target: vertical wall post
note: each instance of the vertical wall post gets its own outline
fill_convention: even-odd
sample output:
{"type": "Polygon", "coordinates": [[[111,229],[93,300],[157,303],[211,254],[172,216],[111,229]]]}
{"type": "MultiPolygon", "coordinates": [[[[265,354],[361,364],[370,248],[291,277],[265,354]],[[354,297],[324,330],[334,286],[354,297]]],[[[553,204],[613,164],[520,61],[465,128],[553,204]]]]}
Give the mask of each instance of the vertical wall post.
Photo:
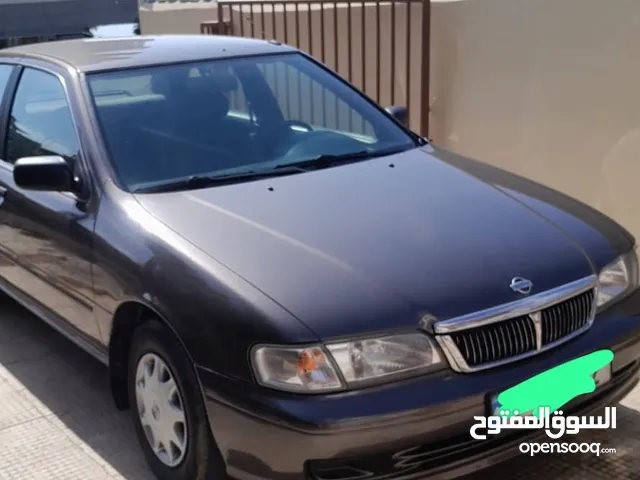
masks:
{"type": "Polygon", "coordinates": [[[421,47],[422,51],[420,85],[420,102],[421,106],[420,117],[420,134],[429,139],[430,94],[430,74],[431,32],[431,0],[422,0],[422,13],[421,28],[422,36],[421,47]]]}

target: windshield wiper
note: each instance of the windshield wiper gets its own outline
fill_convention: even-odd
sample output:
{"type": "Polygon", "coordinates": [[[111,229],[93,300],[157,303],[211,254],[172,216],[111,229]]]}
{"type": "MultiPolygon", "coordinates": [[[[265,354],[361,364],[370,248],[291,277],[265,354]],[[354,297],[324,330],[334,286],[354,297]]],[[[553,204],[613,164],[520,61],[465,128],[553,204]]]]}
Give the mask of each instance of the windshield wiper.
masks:
{"type": "Polygon", "coordinates": [[[205,175],[195,175],[175,181],[171,181],[146,187],[141,187],[133,191],[133,193],[162,193],[183,190],[197,189],[259,179],[263,178],[288,175],[305,172],[306,170],[297,166],[287,166],[287,168],[272,170],[245,171],[237,173],[207,176],[205,175]]]}
{"type": "Polygon", "coordinates": [[[292,167],[305,168],[327,168],[336,164],[368,159],[390,155],[404,151],[415,147],[409,147],[405,146],[399,147],[395,146],[390,148],[373,151],[365,150],[336,155],[330,154],[322,154],[310,159],[276,165],[273,169],[284,169],[292,167]]]}

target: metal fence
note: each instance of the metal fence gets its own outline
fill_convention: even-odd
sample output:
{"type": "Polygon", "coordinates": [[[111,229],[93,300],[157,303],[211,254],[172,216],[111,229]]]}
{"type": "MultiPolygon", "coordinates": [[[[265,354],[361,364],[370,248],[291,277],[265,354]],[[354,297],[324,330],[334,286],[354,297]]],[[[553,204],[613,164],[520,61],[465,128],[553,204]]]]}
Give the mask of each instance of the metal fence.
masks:
{"type": "MultiPolygon", "coordinates": [[[[311,1],[263,1],[242,0],[218,2],[211,7],[217,10],[217,20],[201,23],[202,34],[231,35],[276,40],[296,47],[310,54],[341,75],[381,105],[403,105],[409,108],[409,121],[412,129],[428,137],[429,121],[430,14],[430,0],[350,1],[317,0],[311,1]]],[[[328,107],[324,98],[317,102],[323,113],[328,107]]],[[[331,107],[337,116],[338,106],[331,107]]]]}

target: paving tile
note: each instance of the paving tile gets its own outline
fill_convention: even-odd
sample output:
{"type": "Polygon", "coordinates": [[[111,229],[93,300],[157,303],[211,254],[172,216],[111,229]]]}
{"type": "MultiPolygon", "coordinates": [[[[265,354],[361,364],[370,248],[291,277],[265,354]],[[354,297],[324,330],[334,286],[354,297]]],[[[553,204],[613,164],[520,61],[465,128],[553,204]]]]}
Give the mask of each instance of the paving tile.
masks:
{"type": "Polygon", "coordinates": [[[33,479],[56,478],[73,480],[79,479],[107,477],[107,471],[79,449],[65,436],[63,431],[58,428],[45,418],[42,417],[0,430],[0,443],[3,447],[0,451],[0,474],[8,479],[33,479]]]}
{"type": "MultiPolygon", "coordinates": [[[[26,397],[22,391],[8,388],[4,388],[0,382],[0,432],[6,429],[44,416],[42,412],[26,397]]],[[[9,382],[3,382],[6,386],[9,382]]]]}

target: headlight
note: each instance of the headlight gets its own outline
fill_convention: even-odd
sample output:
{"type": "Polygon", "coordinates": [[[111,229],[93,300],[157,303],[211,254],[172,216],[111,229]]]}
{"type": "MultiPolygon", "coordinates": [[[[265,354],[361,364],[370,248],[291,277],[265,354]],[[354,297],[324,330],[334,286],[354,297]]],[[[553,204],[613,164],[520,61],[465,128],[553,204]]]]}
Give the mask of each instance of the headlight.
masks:
{"type": "Polygon", "coordinates": [[[630,252],[621,256],[615,261],[604,268],[600,273],[598,279],[598,284],[597,307],[600,308],[638,287],[638,261],[636,249],[630,252]]]}
{"type": "Polygon", "coordinates": [[[387,377],[427,371],[441,365],[443,359],[427,335],[411,333],[353,341],[327,345],[347,384],[353,385],[376,379],[387,379],[387,377]]]}
{"type": "Polygon", "coordinates": [[[443,366],[443,359],[438,350],[428,336],[418,333],[407,333],[331,344],[301,348],[262,346],[255,349],[253,353],[254,367],[259,383],[276,389],[298,392],[321,392],[340,390],[348,386],[356,386],[366,383],[389,380],[397,377],[422,374],[443,366]]]}

